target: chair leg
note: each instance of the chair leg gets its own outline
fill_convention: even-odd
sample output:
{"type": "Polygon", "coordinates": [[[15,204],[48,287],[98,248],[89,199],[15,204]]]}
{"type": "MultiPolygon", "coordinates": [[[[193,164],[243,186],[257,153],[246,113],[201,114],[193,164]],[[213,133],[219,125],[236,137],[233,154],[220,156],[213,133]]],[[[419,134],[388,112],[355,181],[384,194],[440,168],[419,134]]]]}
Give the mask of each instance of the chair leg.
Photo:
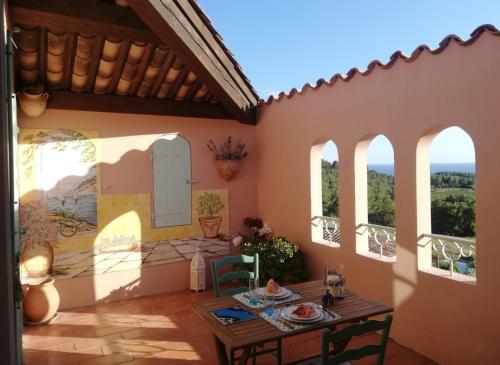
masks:
{"type": "Polygon", "coordinates": [[[280,339],[278,340],[277,341],[277,365],[281,365],[282,363],[282,340],[280,339]]]}
{"type": "Polygon", "coordinates": [[[229,363],[230,365],[234,365],[235,363],[235,350],[230,350],[230,356],[229,363]]]}
{"type": "Polygon", "coordinates": [[[257,355],[256,356],[257,350],[257,346],[255,345],[253,346],[252,347],[252,351],[253,355],[252,356],[252,364],[255,365],[256,365],[256,361],[257,355]]]}

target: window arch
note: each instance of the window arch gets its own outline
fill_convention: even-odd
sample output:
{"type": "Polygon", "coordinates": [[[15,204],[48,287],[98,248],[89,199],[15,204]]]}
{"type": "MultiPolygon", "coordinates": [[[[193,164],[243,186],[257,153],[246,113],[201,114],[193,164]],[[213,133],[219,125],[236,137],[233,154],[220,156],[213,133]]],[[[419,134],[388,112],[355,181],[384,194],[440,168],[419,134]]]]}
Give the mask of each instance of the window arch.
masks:
{"type": "Polygon", "coordinates": [[[313,242],[325,244],[334,247],[340,247],[339,182],[339,157],[336,145],[333,141],[329,140],[320,142],[314,145],[311,150],[311,196],[312,238],[313,242]]]}
{"type": "Polygon", "coordinates": [[[425,269],[438,270],[437,273],[453,275],[461,274],[471,280],[475,280],[476,272],[475,211],[475,153],[474,144],[470,136],[461,127],[453,126],[426,136],[421,139],[418,150],[417,171],[418,180],[422,182],[421,186],[417,186],[419,229],[420,234],[419,247],[419,269],[425,269]]]}
{"type": "Polygon", "coordinates": [[[391,142],[382,134],[375,137],[371,136],[361,141],[356,148],[355,156],[356,182],[355,186],[356,192],[356,222],[357,234],[356,247],[357,253],[393,262],[396,258],[395,204],[394,189],[394,154],[391,142]]]}

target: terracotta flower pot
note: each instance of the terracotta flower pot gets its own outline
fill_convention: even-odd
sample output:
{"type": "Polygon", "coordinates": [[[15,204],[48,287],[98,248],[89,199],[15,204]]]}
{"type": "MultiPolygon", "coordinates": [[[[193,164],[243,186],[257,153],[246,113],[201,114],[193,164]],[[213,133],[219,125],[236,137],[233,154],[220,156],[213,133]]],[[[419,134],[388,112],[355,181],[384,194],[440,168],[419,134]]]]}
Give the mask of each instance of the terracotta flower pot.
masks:
{"type": "Polygon", "coordinates": [[[43,242],[33,243],[25,246],[22,251],[21,260],[22,265],[28,276],[33,277],[42,277],[48,274],[52,266],[54,258],[53,249],[51,245],[48,241],[41,241],[43,242]]]}
{"type": "Polygon", "coordinates": [[[23,302],[23,308],[25,316],[27,317],[28,323],[39,324],[45,323],[55,316],[58,310],[60,302],[59,294],[54,285],[54,278],[50,278],[40,283],[32,283],[28,284],[28,290],[23,302]]]}
{"type": "Polygon", "coordinates": [[[240,161],[238,160],[216,160],[215,162],[216,168],[220,176],[226,180],[227,181],[229,181],[235,177],[239,171],[240,167],[240,161]]]}
{"type": "Polygon", "coordinates": [[[199,219],[205,238],[213,238],[217,237],[220,225],[222,220],[222,216],[216,216],[214,217],[200,217],[199,219]]]}
{"type": "Polygon", "coordinates": [[[25,91],[17,93],[18,100],[21,108],[26,115],[30,117],[37,117],[41,115],[45,111],[49,94],[41,92],[31,92],[25,89],[25,91]]]}

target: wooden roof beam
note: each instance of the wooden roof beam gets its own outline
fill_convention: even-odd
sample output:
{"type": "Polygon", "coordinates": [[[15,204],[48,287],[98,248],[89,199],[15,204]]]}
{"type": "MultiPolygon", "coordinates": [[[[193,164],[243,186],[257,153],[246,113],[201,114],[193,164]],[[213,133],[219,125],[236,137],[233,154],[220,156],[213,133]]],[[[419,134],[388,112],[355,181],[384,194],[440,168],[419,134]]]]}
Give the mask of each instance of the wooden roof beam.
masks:
{"type": "Polygon", "coordinates": [[[49,91],[50,97],[48,100],[47,108],[52,109],[119,113],[136,114],[163,115],[185,117],[235,120],[221,104],[193,102],[184,102],[171,100],[151,98],[144,98],[132,96],[100,95],[89,93],[77,93],[66,91],[49,91]]]}
{"type": "Polygon", "coordinates": [[[88,0],[9,0],[9,7],[10,19],[13,23],[86,34],[91,33],[95,35],[106,37],[113,37],[120,40],[141,41],[156,44],[162,44],[162,42],[130,8],[117,6],[113,4],[88,0]]]}
{"type": "MultiPolygon", "coordinates": [[[[214,54],[213,48],[221,46],[217,44],[206,45],[208,41],[213,42],[202,37],[191,21],[173,0],[129,0],[130,6],[136,13],[163,42],[173,48],[186,65],[207,85],[218,101],[224,105],[233,116],[241,122],[255,124],[255,107],[257,103],[256,98],[249,98],[248,94],[242,91],[241,87],[224,66],[219,59],[220,55],[214,54]]],[[[198,16],[191,13],[190,16],[198,16]]]]}

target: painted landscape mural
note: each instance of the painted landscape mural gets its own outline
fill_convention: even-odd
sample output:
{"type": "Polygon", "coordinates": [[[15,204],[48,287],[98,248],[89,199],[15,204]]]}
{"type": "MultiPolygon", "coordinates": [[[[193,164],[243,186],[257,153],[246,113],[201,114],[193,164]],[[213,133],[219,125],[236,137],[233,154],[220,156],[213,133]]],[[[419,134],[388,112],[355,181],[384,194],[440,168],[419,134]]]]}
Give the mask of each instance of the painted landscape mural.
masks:
{"type": "Polygon", "coordinates": [[[22,258],[22,278],[27,279],[51,274],[59,280],[136,269],[153,265],[174,263],[190,260],[198,248],[205,257],[229,255],[229,195],[227,189],[196,190],[192,191],[192,225],[154,228],[152,222],[152,196],[150,192],[127,194],[101,194],[100,165],[100,150],[102,141],[97,131],[79,130],[21,129],[19,137],[20,171],[20,203],[22,258]],[[216,230],[211,236],[208,230],[216,230]],[[206,219],[212,220],[206,225],[206,219]]]}
{"type": "Polygon", "coordinates": [[[23,144],[29,145],[20,156],[26,179],[35,175],[37,200],[45,206],[51,222],[55,223],[59,236],[68,237],[89,234],[95,234],[97,230],[97,201],[96,148],[92,140],[80,132],[71,130],[56,130],[51,132],[41,131],[25,134],[23,138],[23,144]]]}

